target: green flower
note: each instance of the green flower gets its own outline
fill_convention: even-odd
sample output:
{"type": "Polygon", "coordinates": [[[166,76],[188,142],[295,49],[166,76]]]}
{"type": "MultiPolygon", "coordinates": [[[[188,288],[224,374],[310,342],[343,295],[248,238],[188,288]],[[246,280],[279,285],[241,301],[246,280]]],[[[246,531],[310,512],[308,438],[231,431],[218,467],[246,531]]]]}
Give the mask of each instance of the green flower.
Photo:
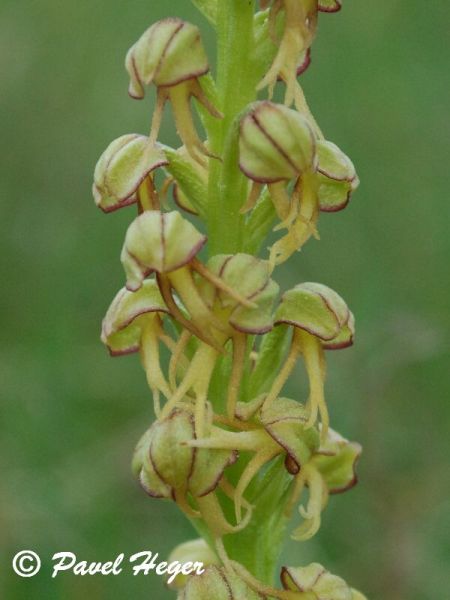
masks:
{"type": "Polygon", "coordinates": [[[271,252],[271,264],[283,262],[295,251],[301,248],[312,235],[318,236],[316,229],[319,211],[336,212],[346,206],[353,191],[359,183],[352,161],[334,144],[321,139],[309,117],[284,106],[265,101],[254,103],[241,120],[239,144],[240,168],[254,183],[243,212],[253,209],[261,192],[262,186],[266,184],[278,216],[281,222],[275,229],[286,228],[288,233],[273,245],[271,252]]]}
{"type": "Polygon", "coordinates": [[[251,507],[247,506],[247,515],[236,525],[232,525],[226,520],[215,491],[221,483],[225,469],[236,461],[238,454],[236,450],[195,448],[192,443],[196,438],[196,426],[193,411],[186,409],[176,408],[167,417],[158,419],[143,436],[137,446],[133,457],[132,468],[141,485],[148,495],[155,498],[172,498],[186,514],[194,518],[202,518],[217,537],[240,530],[246,526],[251,516],[251,507]]]}
{"type": "Polygon", "coordinates": [[[106,345],[113,357],[140,351],[143,365],[146,372],[147,380],[155,398],[155,412],[159,414],[159,391],[169,398],[172,392],[161,369],[159,346],[160,340],[167,344],[167,337],[164,333],[162,319],[169,311],[163,300],[155,280],[146,280],[138,291],[132,293],[124,287],[119,291],[113,300],[102,322],[101,340],[106,345]]]}
{"type": "Polygon", "coordinates": [[[150,138],[152,142],[156,141],[159,132],[164,106],[167,100],[171,101],[178,132],[188,152],[199,162],[204,162],[200,155],[208,153],[197,134],[190,110],[190,100],[192,96],[209,111],[212,116],[219,118],[222,116],[211,103],[202,88],[201,77],[209,71],[209,63],[197,27],[178,18],[166,18],[152,25],[130,49],[127,54],[125,64],[130,77],[129,95],[136,99],[142,99],[145,94],[145,87],[153,83],[158,88],[157,106],[154,113],[150,138]]]}
{"type": "Polygon", "coordinates": [[[94,199],[97,206],[107,213],[142,200],[149,194],[154,195],[153,181],[151,175],[154,170],[169,164],[160,146],[150,143],[146,136],[135,134],[128,134],[120,137],[112,142],[101,156],[95,168],[93,190],[94,199]]]}
{"type": "Polygon", "coordinates": [[[324,394],[325,368],[323,350],[345,348],[353,343],[354,331],[354,318],[343,299],[335,292],[326,286],[314,283],[303,283],[286,292],[282,297],[280,304],[275,314],[275,325],[287,325],[293,328],[293,336],[290,350],[283,366],[266,397],[265,404],[269,405],[277,398],[295,366],[299,355],[303,357],[310,384],[310,394],[308,406],[309,414],[308,426],[312,426],[320,413],[322,423],[321,438],[326,439],[329,422],[329,416],[324,394]]]}

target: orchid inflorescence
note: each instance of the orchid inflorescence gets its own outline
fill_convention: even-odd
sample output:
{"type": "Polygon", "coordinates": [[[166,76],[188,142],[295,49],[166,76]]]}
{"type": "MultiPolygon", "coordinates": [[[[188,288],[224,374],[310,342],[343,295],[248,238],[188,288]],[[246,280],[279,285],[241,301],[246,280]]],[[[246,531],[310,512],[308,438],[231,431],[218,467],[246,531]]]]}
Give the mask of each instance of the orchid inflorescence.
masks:
{"type": "Polygon", "coordinates": [[[337,12],[342,5],[335,0],[261,0],[259,4],[237,0],[192,0],[218,31],[218,73],[214,81],[198,27],[177,18],[165,18],[147,29],[126,55],[130,97],[141,100],[152,83],[156,88],[156,106],[148,135],[124,134],[109,145],[96,164],[93,191],[95,202],[106,214],[136,203],[138,213],[127,230],[121,256],[126,282],[112,302],[103,321],[101,339],[113,356],[139,352],[153,400],[156,419],[139,440],[133,459],[133,471],[149,497],[173,499],[201,534],[203,540],[181,545],[173,554],[202,558],[207,567],[203,575],[175,579],[180,600],[262,598],[336,600],[360,600],[365,598],[316,562],[306,567],[284,567],[281,573],[282,590],[273,587],[272,576],[284,530],[294,509],[298,506],[301,520],[291,535],[296,540],[310,539],[318,530],[330,495],[350,489],[356,482],[355,467],[362,449],[332,430],[324,391],[326,351],[352,345],[355,318],[339,294],[322,284],[303,281],[281,295],[273,270],[317,234],[319,213],[343,210],[359,182],[352,161],[333,143],[325,139],[307,105],[298,77],[309,65],[319,12],[337,12]],[[283,397],[285,384],[302,359],[310,388],[306,401],[283,397]],[[176,150],[158,141],[165,105],[170,103],[181,146],[176,150]],[[266,257],[259,257],[260,247],[271,230],[286,232],[272,244],[266,257]],[[283,105],[271,100],[277,82],[286,89],[283,105]],[[166,195],[172,185],[174,205],[166,195]]]}

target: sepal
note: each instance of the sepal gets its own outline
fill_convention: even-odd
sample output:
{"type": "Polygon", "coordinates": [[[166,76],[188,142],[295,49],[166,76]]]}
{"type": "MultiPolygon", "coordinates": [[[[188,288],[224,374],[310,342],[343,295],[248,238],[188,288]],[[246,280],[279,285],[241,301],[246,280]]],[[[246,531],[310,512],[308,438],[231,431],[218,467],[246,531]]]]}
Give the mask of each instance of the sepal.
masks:
{"type": "Polygon", "coordinates": [[[133,291],[138,290],[142,285],[143,280],[152,272],[169,273],[189,263],[206,243],[206,237],[199,232],[192,224],[175,211],[164,213],[157,211],[146,211],[135,219],[128,229],[121,255],[121,259],[127,278],[127,288],[133,291]]]}
{"type": "Polygon", "coordinates": [[[145,87],[153,83],[157,86],[171,87],[185,81],[197,78],[208,72],[209,68],[208,60],[197,27],[178,18],[166,18],[152,25],[129,50],[125,62],[126,68],[130,76],[129,94],[134,98],[141,99],[145,96],[145,87]]]}
{"type": "Polygon", "coordinates": [[[224,290],[220,290],[211,283],[204,281],[201,285],[201,293],[207,304],[212,308],[217,302],[221,309],[230,310],[229,323],[237,330],[245,333],[256,334],[262,334],[271,330],[273,325],[273,306],[279,292],[279,286],[270,277],[270,267],[267,261],[262,260],[248,254],[240,253],[234,255],[217,255],[211,258],[207,265],[208,269],[222,280],[227,288],[231,289],[240,297],[250,302],[250,306],[245,306],[224,290]]]}
{"type": "Polygon", "coordinates": [[[166,156],[168,160],[167,171],[175,178],[174,189],[174,200],[181,208],[192,214],[200,214],[204,215],[206,210],[205,199],[207,198],[208,176],[208,172],[206,168],[193,159],[184,146],[176,150],[166,149],[166,156]]]}
{"type": "Polygon", "coordinates": [[[156,169],[169,164],[160,145],[150,143],[148,137],[137,134],[128,134],[120,137],[112,142],[102,154],[96,165],[94,173],[93,195],[96,205],[107,213],[134,203],[138,200],[137,192],[140,185],[149,174],[156,169]]]}
{"type": "Polygon", "coordinates": [[[336,212],[346,207],[350,199],[351,194],[359,186],[359,181],[353,163],[336,145],[331,142],[320,139],[317,143],[318,162],[317,175],[318,198],[320,210],[324,212],[336,212]]]}
{"type": "Polygon", "coordinates": [[[313,462],[320,472],[326,483],[330,494],[342,493],[352,488],[357,482],[356,466],[361,455],[362,449],[360,445],[354,442],[350,442],[333,430],[329,429],[327,438],[317,451],[313,458],[313,462]]]}
{"type": "Polygon", "coordinates": [[[188,491],[196,498],[207,495],[216,488],[226,467],[232,464],[237,458],[237,453],[231,450],[195,448],[187,444],[195,439],[195,424],[193,415],[187,410],[175,409],[166,417],[155,422],[141,440],[136,449],[133,461],[133,472],[137,474],[144,489],[149,495],[156,497],[171,497],[177,500],[185,496],[188,491]]]}
{"type": "Polygon", "coordinates": [[[330,288],[322,284],[308,282],[296,286],[284,294],[275,315],[275,324],[288,324],[306,331],[321,340],[324,348],[329,349],[345,348],[353,343],[354,331],[354,319],[344,300],[330,288]]]}
{"type": "Polygon", "coordinates": [[[320,442],[318,430],[312,427],[306,428],[309,416],[307,410],[298,402],[285,398],[279,398],[267,407],[263,405],[260,412],[260,419],[261,423],[269,434],[286,452],[285,466],[289,473],[294,474],[299,473],[301,467],[309,461],[312,455],[319,447],[320,442]]]}
{"type": "Polygon", "coordinates": [[[143,328],[156,313],[169,313],[156,284],[153,280],[147,280],[137,292],[131,292],[125,288],[121,289],[114,298],[102,322],[101,340],[108,348],[112,355],[120,355],[135,352],[140,349],[142,333],[143,328]]]}
{"type": "Polygon", "coordinates": [[[316,152],[315,136],[307,119],[298,112],[282,105],[267,101],[261,101],[253,104],[241,120],[239,145],[240,153],[239,163],[242,171],[251,179],[259,183],[270,183],[298,178],[301,173],[308,170],[314,169],[316,152]]]}

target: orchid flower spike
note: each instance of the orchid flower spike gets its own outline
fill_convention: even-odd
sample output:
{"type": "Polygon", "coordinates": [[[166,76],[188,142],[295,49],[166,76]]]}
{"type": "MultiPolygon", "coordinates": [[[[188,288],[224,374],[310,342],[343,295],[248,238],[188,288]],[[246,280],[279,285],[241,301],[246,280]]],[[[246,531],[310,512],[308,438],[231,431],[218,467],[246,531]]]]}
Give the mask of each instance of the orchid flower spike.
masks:
{"type": "Polygon", "coordinates": [[[153,117],[150,139],[155,142],[158,136],[165,103],[170,99],[178,132],[187,150],[195,160],[203,163],[202,155],[209,154],[196,132],[189,101],[193,96],[214,117],[221,118],[221,114],[211,103],[202,87],[201,79],[209,70],[209,63],[197,27],[178,18],[166,18],[152,25],[129,50],[125,62],[126,68],[130,76],[129,95],[137,100],[145,97],[145,87],[153,83],[157,88],[157,105],[153,117]]]}

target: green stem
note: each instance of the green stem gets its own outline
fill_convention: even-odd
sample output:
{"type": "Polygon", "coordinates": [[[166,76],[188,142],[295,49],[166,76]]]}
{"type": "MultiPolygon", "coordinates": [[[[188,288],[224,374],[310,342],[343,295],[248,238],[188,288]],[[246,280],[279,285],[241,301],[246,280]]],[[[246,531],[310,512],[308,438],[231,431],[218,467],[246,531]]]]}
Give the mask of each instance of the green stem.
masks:
{"type": "Polygon", "coordinates": [[[254,0],[222,0],[218,3],[217,26],[218,43],[217,64],[217,84],[220,106],[224,118],[220,120],[211,128],[209,140],[212,154],[220,158],[212,158],[210,162],[207,216],[210,254],[227,253],[235,253],[241,251],[244,245],[244,218],[240,213],[240,208],[244,205],[248,191],[248,182],[238,167],[238,123],[236,118],[250,102],[256,99],[255,67],[252,60],[254,41],[253,23],[254,15],[254,0]]]}
{"type": "MultiPolygon", "coordinates": [[[[218,40],[217,65],[217,90],[219,106],[224,118],[208,122],[209,148],[213,156],[210,160],[207,209],[208,247],[211,256],[221,253],[233,254],[244,251],[246,240],[245,218],[240,211],[246,202],[249,190],[248,180],[239,169],[239,117],[247,106],[257,99],[256,87],[261,75],[260,70],[254,60],[255,53],[254,26],[255,0],[220,0],[217,5],[216,23],[218,40]]],[[[262,581],[272,584],[287,522],[282,513],[288,497],[286,491],[290,481],[283,464],[277,461],[268,470],[269,476],[264,478],[264,484],[253,497],[254,511],[250,524],[241,532],[225,536],[224,542],[230,558],[238,561],[262,581]]],[[[229,360],[225,357],[220,360],[226,361],[213,380],[213,385],[218,384],[217,396],[210,388],[210,396],[215,398],[215,410],[220,412],[219,405],[225,380],[231,376],[229,360]]],[[[236,486],[247,464],[244,459],[229,472],[230,481],[236,486]]],[[[223,498],[227,519],[232,523],[235,517],[233,503],[223,498]]],[[[245,496],[252,494],[251,485],[245,496]]]]}

